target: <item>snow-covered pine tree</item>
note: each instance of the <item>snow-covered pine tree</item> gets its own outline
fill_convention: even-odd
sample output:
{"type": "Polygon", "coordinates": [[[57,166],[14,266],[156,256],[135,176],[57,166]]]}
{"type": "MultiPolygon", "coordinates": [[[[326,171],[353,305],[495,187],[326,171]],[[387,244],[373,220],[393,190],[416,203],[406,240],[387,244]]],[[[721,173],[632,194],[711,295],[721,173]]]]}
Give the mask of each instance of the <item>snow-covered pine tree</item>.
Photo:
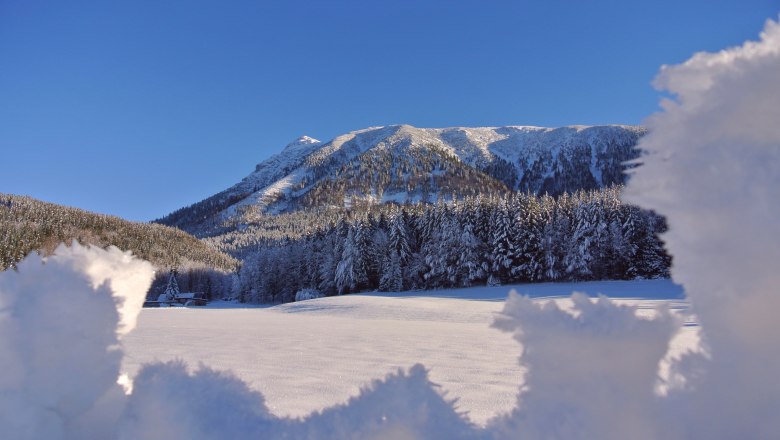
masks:
{"type": "Polygon", "coordinates": [[[463,225],[462,233],[460,235],[460,252],[458,257],[457,266],[462,272],[460,277],[462,281],[462,286],[467,287],[484,280],[486,273],[483,267],[483,262],[485,253],[483,245],[474,233],[474,228],[472,223],[468,221],[463,225]]]}
{"type": "Polygon", "coordinates": [[[474,222],[473,220],[474,229],[474,233],[479,240],[483,243],[489,243],[491,238],[491,207],[492,199],[488,198],[486,199],[480,194],[475,198],[473,210],[469,210],[473,212],[474,222]]]}
{"type": "Polygon", "coordinates": [[[166,300],[173,301],[180,292],[180,291],[176,277],[177,271],[174,267],[170,272],[168,280],[164,293],[166,300]]]}
{"type": "Polygon", "coordinates": [[[514,237],[514,246],[516,250],[515,264],[512,268],[511,273],[514,278],[520,281],[536,281],[542,279],[544,272],[544,259],[542,247],[542,233],[543,227],[541,215],[541,208],[538,198],[530,194],[520,195],[520,210],[517,214],[517,233],[514,237]]]}
{"type": "Polygon", "coordinates": [[[403,290],[403,276],[400,263],[400,258],[398,252],[391,251],[386,257],[383,266],[383,270],[379,285],[379,290],[383,291],[396,292],[403,290]]]}
{"type": "Polygon", "coordinates": [[[442,224],[440,230],[438,244],[438,257],[435,262],[436,269],[436,273],[441,276],[440,285],[449,287],[458,286],[465,274],[463,268],[459,266],[459,260],[462,245],[460,241],[460,225],[454,212],[448,210],[443,214],[442,224]]]}
{"type": "Polygon", "coordinates": [[[435,206],[427,211],[422,220],[419,237],[421,242],[420,253],[419,257],[422,264],[418,269],[422,276],[425,288],[433,288],[438,287],[439,278],[441,274],[437,264],[439,247],[439,241],[441,237],[441,233],[442,213],[445,208],[443,201],[439,200],[435,206]]]}
{"type": "Polygon", "coordinates": [[[372,287],[378,285],[384,270],[385,260],[389,253],[389,240],[387,230],[387,225],[384,230],[377,225],[372,230],[370,240],[368,247],[367,268],[367,285],[372,287]]]}
{"type": "Polygon", "coordinates": [[[620,226],[620,240],[613,244],[617,249],[619,261],[615,262],[620,265],[626,279],[634,279],[642,276],[643,271],[641,265],[642,261],[638,259],[639,248],[643,238],[641,234],[639,213],[638,208],[631,206],[624,206],[622,210],[622,223],[620,226]]]}
{"type": "Polygon", "coordinates": [[[303,287],[310,289],[317,290],[319,283],[319,269],[323,262],[323,251],[324,235],[321,230],[317,232],[305,240],[304,250],[303,254],[306,274],[306,280],[303,287]]]}
{"type": "Polygon", "coordinates": [[[335,274],[335,286],[338,293],[341,294],[348,292],[355,287],[354,270],[354,261],[353,257],[355,253],[354,232],[354,228],[349,228],[347,236],[343,243],[343,247],[341,255],[336,267],[335,274]]]}
{"type": "Polygon", "coordinates": [[[430,207],[424,211],[423,215],[417,216],[416,227],[418,234],[419,249],[422,253],[426,244],[429,243],[439,223],[438,218],[437,207],[430,207]]]}
{"type": "Polygon", "coordinates": [[[337,269],[342,257],[344,246],[349,229],[347,224],[342,217],[331,230],[327,233],[327,241],[328,251],[324,254],[323,263],[320,269],[320,282],[319,287],[320,291],[326,294],[332,294],[339,293],[336,281],[336,277],[337,269]]]}
{"type": "Polygon", "coordinates": [[[339,294],[357,291],[366,286],[367,280],[367,276],[364,257],[366,249],[367,237],[365,231],[360,221],[349,226],[347,236],[344,242],[341,258],[336,268],[335,279],[336,288],[339,294]]]}
{"type": "Polygon", "coordinates": [[[389,248],[398,255],[400,264],[406,264],[411,256],[411,250],[408,237],[408,231],[403,218],[402,214],[397,214],[390,220],[389,248]]]}
{"type": "Polygon", "coordinates": [[[567,275],[573,279],[588,279],[592,274],[590,267],[591,262],[593,259],[593,239],[597,225],[593,224],[595,217],[592,212],[594,208],[584,193],[579,193],[574,196],[573,225],[572,236],[564,258],[564,263],[567,275]]]}
{"type": "Polygon", "coordinates": [[[619,253],[615,246],[620,246],[621,232],[620,205],[619,192],[613,189],[607,189],[591,193],[593,207],[591,224],[594,225],[591,245],[593,258],[590,267],[593,277],[597,279],[614,279],[623,277],[618,266],[614,263],[619,260],[619,253]]]}
{"type": "Polygon", "coordinates": [[[569,231],[569,219],[565,211],[554,198],[545,195],[542,199],[543,227],[542,232],[541,245],[544,274],[544,279],[552,281],[557,280],[561,277],[564,270],[562,266],[565,245],[569,231]]]}
{"type": "Polygon", "coordinates": [[[643,223],[646,225],[642,229],[638,253],[637,254],[641,269],[638,275],[644,278],[652,278],[669,277],[669,269],[672,263],[671,257],[666,251],[660,239],[658,238],[661,233],[665,232],[667,227],[665,219],[654,214],[645,212],[643,216],[643,223]]]}
{"type": "Polygon", "coordinates": [[[318,269],[318,282],[317,286],[318,290],[324,294],[329,295],[336,293],[335,275],[337,266],[341,256],[341,241],[334,229],[325,235],[323,239],[323,245],[321,251],[320,263],[318,269]]]}
{"type": "Polygon", "coordinates": [[[357,221],[353,226],[355,230],[354,239],[354,246],[353,265],[355,284],[354,289],[358,291],[362,290],[368,287],[370,269],[371,263],[370,259],[373,255],[371,251],[371,238],[372,232],[368,224],[362,221],[357,221]]]}
{"type": "Polygon", "coordinates": [[[515,233],[512,211],[510,204],[509,198],[506,198],[503,204],[495,209],[492,223],[491,252],[491,275],[500,282],[506,282],[510,280],[511,269],[514,264],[515,254],[514,242],[513,237],[515,233]]]}

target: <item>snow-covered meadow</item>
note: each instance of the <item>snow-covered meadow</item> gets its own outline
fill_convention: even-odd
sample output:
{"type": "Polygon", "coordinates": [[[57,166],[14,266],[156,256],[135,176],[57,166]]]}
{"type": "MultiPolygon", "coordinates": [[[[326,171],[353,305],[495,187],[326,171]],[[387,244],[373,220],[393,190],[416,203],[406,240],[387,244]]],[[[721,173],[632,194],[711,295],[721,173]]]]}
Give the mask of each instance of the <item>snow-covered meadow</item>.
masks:
{"type": "MultiPolygon", "coordinates": [[[[122,370],[132,378],[143,363],[181,359],[192,367],[202,363],[212,368],[231,371],[265,396],[268,408],[277,416],[299,417],[346,401],[372,380],[418,363],[428,368],[431,381],[439,385],[448,398],[458,398],[456,406],[477,424],[484,425],[488,419],[513,408],[523,380],[524,369],[518,364],[521,347],[510,335],[490,326],[502,309],[510,289],[535,297],[538,302],[554,301],[565,307],[571,306],[571,291],[581,291],[593,296],[604,294],[617,299],[617,303],[637,305],[641,314],[651,315],[660,302],[666,304],[690,321],[680,287],[667,280],[554,283],[416,292],[381,293],[324,298],[261,308],[238,308],[232,303],[218,303],[206,308],[143,309],[137,328],[123,339],[125,354],[122,370]]],[[[697,326],[685,326],[673,344],[673,354],[696,346],[697,326]]]]}

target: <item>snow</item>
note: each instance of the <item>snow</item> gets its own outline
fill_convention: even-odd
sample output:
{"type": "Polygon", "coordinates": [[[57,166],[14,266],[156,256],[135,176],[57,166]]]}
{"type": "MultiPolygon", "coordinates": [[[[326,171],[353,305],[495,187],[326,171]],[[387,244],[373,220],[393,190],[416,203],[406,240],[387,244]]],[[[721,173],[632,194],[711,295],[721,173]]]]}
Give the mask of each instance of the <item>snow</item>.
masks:
{"type": "MultiPolygon", "coordinates": [[[[0,384],[0,428],[14,438],[105,438],[186,439],[254,438],[260,435],[312,438],[399,436],[410,438],[477,438],[501,431],[503,424],[484,429],[477,427],[497,415],[511,415],[526,372],[515,357],[523,350],[509,334],[490,327],[503,305],[496,287],[394,294],[378,293],[316,299],[274,307],[236,308],[236,303],[222,303],[206,309],[146,309],[134,320],[152,276],[151,266],[114,249],[107,251],[75,245],[60,249],[44,264],[35,254],[19,264],[19,270],[0,273],[0,301],[10,313],[0,314],[0,359],[5,373],[0,384]]],[[[652,300],[616,300],[648,306],[644,320],[657,319],[653,306],[670,301],[683,316],[686,307],[679,303],[679,289],[666,280],[653,281],[519,286],[514,287],[540,297],[579,287],[591,294],[617,288],[631,296],[649,295],[652,300]]],[[[543,303],[553,300],[564,309],[582,308],[582,300],[544,297],[533,301],[543,303]]],[[[635,310],[610,306],[627,316],[635,310]]],[[[679,345],[678,353],[691,348],[679,345]]]]}
{"type": "Polygon", "coordinates": [[[18,264],[18,271],[10,270],[0,273],[0,374],[0,430],[4,439],[58,439],[69,433],[72,438],[104,438],[95,432],[108,428],[98,421],[105,408],[94,406],[99,402],[112,401],[122,394],[117,382],[122,353],[118,345],[119,339],[135,327],[137,316],[153,275],[152,266],[114,248],[107,250],[80,247],[76,242],[69,248],[60,245],[45,261],[35,253],[18,264]]]}
{"type": "MultiPolygon", "coordinates": [[[[566,297],[575,289],[591,294],[618,294],[624,298],[618,303],[638,305],[648,317],[656,305],[663,303],[684,314],[687,306],[680,298],[680,288],[667,280],[644,280],[578,283],[556,283],[415,292],[377,293],[324,298],[261,308],[226,308],[223,302],[198,309],[143,309],[137,329],[122,341],[126,352],[122,370],[134,378],[143,363],[181,359],[193,366],[201,363],[219,370],[230,370],[253,389],[262,392],[269,410],[276,416],[301,417],[346,401],[372,380],[418,363],[428,368],[431,381],[440,385],[448,398],[458,398],[457,409],[468,412],[470,420],[482,425],[495,415],[508,412],[514,407],[524,371],[516,361],[521,349],[509,334],[490,327],[511,289],[530,294],[542,302],[552,298],[563,307],[571,308],[571,300],[566,297]]],[[[681,339],[674,349],[681,351],[695,347],[696,327],[685,327],[682,332],[695,336],[681,339]]]]}
{"type": "Polygon", "coordinates": [[[289,144],[283,149],[283,153],[287,154],[294,153],[301,151],[305,153],[310,151],[311,147],[321,144],[321,141],[318,140],[305,135],[304,135],[289,144]]]}
{"type": "Polygon", "coordinates": [[[543,439],[552,436],[564,439],[589,439],[664,438],[664,429],[652,415],[657,412],[657,397],[652,391],[656,382],[659,363],[668,350],[668,343],[679,327],[678,319],[666,309],[659,308],[651,319],[639,319],[634,308],[621,306],[603,296],[593,303],[585,294],[574,294],[572,298],[572,310],[563,310],[555,304],[540,305],[525,297],[511,295],[496,325],[501,330],[512,332],[523,347],[522,364],[528,368],[523,393],[519,396],[518,405],[511,414],[495,422],[498,431],[509,437],[523,432],[523,438],[543,439]]]}
{"type": "Polygon", "coordinates": [[[422,194],[415,194],[411,195],[406,191],[391,192],[389,191],[384,193],[380,200],[381,203],[397,203],[399,204],[410,203],[414,204],[423,201],[422,194]]]}
{"type": "Polygon", "coordinates": [[[683,357],[673,368],[689,381],[685,392],[673,393],[673,411],[679,411],[686,423],[680,429],[687,438],[777,438],[780,422],[775,413],[780,401],[780,382],[776,381],[780,363],[780,350],[777,311],[780,307],[780,245],[780,204],[780,126],[777,122],[780,103],[780,24],[768,21],[760,40],[715,53],[699,53],[680,65],[663,67],[654,84],[674,96],[661,102],[664,110],[648,119],[649,134],[638,145],[646,152],[627,189],[628,200],[666,216],[670,230],[662,237],[673,256],[672,277],[683,285],[703,328],[706,352],[683,357]]]}
{"type": "Polygon", "coordinates": [[[282,178],[263,188],[255,192],[241,201],[228,208],[227,215],[234,213],[242,208],[250,206],[256,206],[262,208],[267,207],[275,202],[282,196],[290,194],[294,186],[299,184],[308,176],[307,169],[299,168],[293,171],[282,178]]]}

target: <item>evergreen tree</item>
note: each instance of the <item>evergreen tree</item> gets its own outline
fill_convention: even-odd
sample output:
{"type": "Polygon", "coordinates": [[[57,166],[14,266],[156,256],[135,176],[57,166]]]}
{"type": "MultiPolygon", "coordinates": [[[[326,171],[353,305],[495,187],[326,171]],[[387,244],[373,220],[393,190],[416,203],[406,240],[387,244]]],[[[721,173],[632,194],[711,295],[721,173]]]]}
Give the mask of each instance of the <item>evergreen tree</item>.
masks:
{"type": "Polygon", "coordinates": [[[175,268],[170,271],[167,285],[164,292],[165,297],[169,301],[173,301],[176,297],[176,296],[180,294],[180,291],[176,277],[177,273],[175,268]]]}
{"type": "Polygon", "coordinates": [[[378,286],[385,267],[385,261],[389,253],[393,252],[389,248],[389,240],[386,225],[384,230],[377,224],[373,230],[368,248],[367,263],[367,284],[369,287],[378,286]]]}
{"type": "Polygon", "coordinates": [[[508,199],[500,208],[495,210],[491,240],[492,254],[491,252],[492,275],[501,282],[506,282],[510,280],[511,268],[513,267],[515,259],[514,237],[514,223],[508,199]]]}
{"type": "Polygon", "coordinates": [[[391,251],[384,261],[382,275],[379,285],[379,290],[393,292],[401,291],[403,288],[403,277],[400,262],[400,258],[398,252],[391,251]]]}
{"type": "Polygon", "coordinates": [[[519,216],[519,225],[514,245],[517,250],[516,264],[512,269],[512,275],[521,281],[536,281],[542,279],[544,275],[544,256],[542,246],[543,225],[541,215],[541,207],[536,197],[525,195],[522,200],[519,216]]]}
{"type": "Polygon", "coordinates": [[[463,272],[460,278],[463,280],[462,285],[468,287],[485,279],[486,272],[483,266],[482,256],[485,254],[482,244],[474,233],[472,223],[468,222],[463,226],[463,230],[460,236],[460,253],[458,257],[457,266],[463,272]]]}
{"type": "Polygon", "coordinates": [[[367,283],[367,275],[365,267],[364,255],[366,247],[364,241],[366,239],[364,228],[358,223],[348,228],[347,236],[344,242],[341,258],[336,268],[335,279],[336,288],[339,294],[353,292],[357,291],[367,283]]]}
{"type": "Polygon", "coordinates": [[[638,257],[641,243],[643,238],[641,234],[639,213],[637,208],[630,206],[626,206],[623,210],[624,214],[620,228],[620,240],[615,245],[618,257],[616,263],[620,265],[620,269],[623,273],[625,279],[634,279],[642,276],[642,262],[638,257]]]}
{"type": "Polygon", "coordinates": [[[594,224],[593,205],[581,201],[574,210],[574,224],[571,242],[564,257],[564,264],[566,268],[566,273],[573,279],[589,279],[592,273],[590,265],[593,258],[593,248],[595,229],[599,226],[594,224]]]}
{"type": "Polygon", "coordinates": [[[335,294],[337,291],[335,280],[336,276],[336,269],[341,256],[341,240],[336,233],[333,231],[325,235],[324,244],[321,253],[321,262],[318,269],[318,283],[317,287],[319,291],[327,295],[335,294]]]}
{"type": "Polygon", "coordinates": [[[398,255],[400,264],[406,264],[411,256],[411,250],[408,237],[408,231],[403,219],[402,215],[397,215],[392,218],[390,225],[389,242],[389,248],[398,255]]]}
{"type": "Polygon", "coordinates": [[[442,216],[442,223],[436,234],[437,251],[429,263],[435,284],[434,287],[445,287],[457,286],[464,274],[459,265],[460,250],[461,244],[459,240],[460,236],[459,232],[460,228],[457,220],[454,214],[446,211],[442,216]]]}
{"type": "Polygon", "coordinates": [[[560,279],[563,275],[564,269],[562,265],[564,257],[565,244],[567,241],[570,228],[569,225],[569,219],[565,211],[558,202],[550,197],[545,197],[542,204],[544,216],[543,219],[544,226],[542,232],[541,246],[543,259],[544,279],[551,281],[560,279]]]}

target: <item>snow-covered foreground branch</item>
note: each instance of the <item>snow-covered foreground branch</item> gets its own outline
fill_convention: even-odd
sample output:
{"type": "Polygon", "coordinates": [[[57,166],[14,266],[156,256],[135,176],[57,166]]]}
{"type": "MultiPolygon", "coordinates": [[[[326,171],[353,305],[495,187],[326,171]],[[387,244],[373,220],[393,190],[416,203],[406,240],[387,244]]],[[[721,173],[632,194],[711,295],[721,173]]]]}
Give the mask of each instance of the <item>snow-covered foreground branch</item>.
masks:
{"type": "Polygon", "coordinates": [[[652,318],[637,316],[637,309],[602,298],[596,301],[574,294],[572,310],[561,310],[553,303],[542,304],[511,294],[496,326],[515,335],[522,344],[521,363],[529,370],[514,411],[479,428],[471,423],[432,385],[423,366],[413,366],[370,384],[348,402],[299,419],[280,418],[268,412],[263,396],[232,375],[203,367],[192,373],[177,363],[147,365],[140,371],[128,396],[117,383],[122,353],[119,340],[132,328],[152,276],[151,266],[115,249],[62,247],[46,260],[31,255],[14,270],[0,273],[0,433],[6,438],[220,439],[225,438],[548,438],[619,439],[774,438],[780,431],[780,421],[775,414],[780,402],[780,385],[775,377],[780,368],[779,310],[780,192],[780,26],[769,21],[760,41],[715,54],[698,54],[684,64],[663,69],[657,83],[679,97],[649,122],[651,132],[640,144],[648,153],[628,188],[629,199],[668,217],[670,230],[665,238],[674,258],[673,276],[683,285],[705,332],[707,352],[686,355],[671,367],[683,380],[664,395],[655,392],[659,367],[680,322],[662,308],[652,318]]]}

